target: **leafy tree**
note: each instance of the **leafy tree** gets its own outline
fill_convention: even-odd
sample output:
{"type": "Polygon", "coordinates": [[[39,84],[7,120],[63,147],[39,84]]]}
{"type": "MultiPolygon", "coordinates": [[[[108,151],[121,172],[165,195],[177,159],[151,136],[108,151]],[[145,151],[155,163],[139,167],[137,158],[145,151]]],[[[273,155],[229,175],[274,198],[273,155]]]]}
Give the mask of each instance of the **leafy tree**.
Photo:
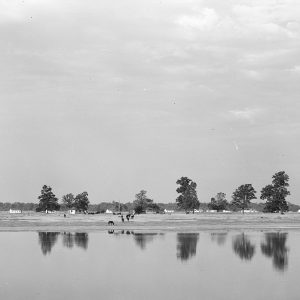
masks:
{"type": "Polygon", "coordinates": [[[53,193],[51,187],[45,185],[42,187],[41,194],[38,198],[39,200],[39,206],[38,204],[37,210],[41,211],[48,210],[58,210],[59,208],[58,200],[54,194],[53,193]]]}
{"type": "Polygon", "coordinates": [[[253,184],[244,184],[237,188],[235,192],[234,192],[232,196],[232,200],[231,204],[236,208],[242,209],[242,210],[244,214],[244,210],[249,206],[251,200],[256,198],[255,194],[256,192],[252,185],[253,184]]]}
{"type": "Polygon", "coordinates": [[[290,193],[287,189],[288,185],[289,177],[284,171],[280,171],[273,175],[273,179],[272,184],[266,186],[262,189],[261,194],[261,199],[266,201],[265,211],[268,212],[277,212],[281,211],[283,213],[284,211],[288,211],[288,205],[285,199],[290,193]]]}
{"type": "Polygon", "coordinates": [[[125,204],[118,202],[114,201],[112,202],[113,210],[116,211],[127,211],[129,210],[126,204],[125,204]]]}
{"type": "Polygon", "coordinates": [[[81,211],[87,211],[89,204],[88,193],[86,192],[82,192],[84,193],[79,194],[75,197],[74,204],[76,210],[81,211]]]}
{"type": "Polygon", "coordinates": [[[220,211],[226,209],[226,208],[228,205],[228,203],[226,199],[226,194],[221,192],[220,192],[215,196],[217,197],[211,198],[211,203],[208,204],[209,208],[215,210],[220,211]]]}
{"type": "Polygon", "coordinates": [[[139,214],[141,213],[145,213],[148,208],[152,208],[150,207],[154,204],[152,199],[149,199],[146,194],[147,194],[147,191],[143,190],[142,190],[137,194],[135,196],[136,200],[135,198],[134,203],[133,201],[135,213],[139,214]]]}
{"type": "Polygon", "coordinates": [[[180,185],[176,190],[180,195],[178,196],[176,200],[178,207],[185,210],[186,211],[192,210],[194,214],[194,210],[199,208],[200,204],[198,199],[196,190],[197,184],[187,177],[181,177],[180,179],[176,181],[176,184],[180,185]]]}
{"type": "Polygon", "coordinates": [[[74,195],[71,193],[68,194],[63,196],[62,198],[62,202],[68,209],[72,209],[74,207],[75,201],[74,195]]]}

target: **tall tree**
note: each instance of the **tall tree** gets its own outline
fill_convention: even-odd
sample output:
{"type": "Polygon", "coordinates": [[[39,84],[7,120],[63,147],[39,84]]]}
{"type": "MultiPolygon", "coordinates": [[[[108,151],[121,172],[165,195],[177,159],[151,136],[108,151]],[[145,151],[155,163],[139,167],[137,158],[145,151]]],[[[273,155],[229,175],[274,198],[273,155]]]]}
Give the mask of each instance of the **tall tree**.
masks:
{"type": "Polygon", "coordinates": [[[194,214],[194,210],[199,208],[200,204],[198,199],[196,190],[197,184],[187,177],[182,177],[176,181],[176,184],[180,185],[176,190],[180,195],[177,197],[176,201],[179,208],[184,209],[187,213],[187,211],[192,210],[194,214]]]}
{"type": "Polygon", "coordinates": [[[142,190],[137,194],[135,195],[135,199],[133,203],[134,207],[135,213],[139,214],[141,213],[145,213],[148,208],[152,208],[153,204],[153,200],[147,197],[147,191],[143,190],[142,190]]]}
{"type": "Polygon", "coordinates": [[[79,194],[75,197],[74,204],[76,210],[81,211],[87,211],[89,203],[88,194],[87,192],[82,192],[84,193],[79,194]]]}
{"type": "Polygon", "coordinates": [[[74,195],[71,193],[67,194],[62,197],[62,202],[68,209],[72,209],[74,207],[75,201],[74,195]]]}
{"type": "Polygon", "coordinates": [[[39,200],[39,204],[37,209],[40,211],[47,210],[58,210],[59,208],[58,200],[52,191],[52,188],[49,186],[45,185],[42,187],[41,194],[38,198],[39,200]]]}
{"type": "Polygon", "coordinates": [[[284,171],[282,171],[275,173],[272,177],[273,179],[272,184],[266,186],[262,189],[261,194],[261,199],[266,201],[265,211],[268,212],[279,212],[279,210],[282,214],[283,212],[288,211],[288,205],[286,199],[286,197],[291,194],[290,193],[287,189],[288,185],[289,177],[284,171]]]}
{"type": "Polygon", "coordinates": [[[228,203],[226,199],[226,194],[222,192],[220,192],[213,198],[211,198],[211,203],[208,204],[209,208],[215,210],[220,211],[226,209],[228,203]]]}
{"type": "Polygon", "coordinates": [[[249,207],[250,202],[252,199],[256,199],[255,193],[256,193],[255,189],[253,188],[252,184],[245,184],[240,186],[234,191],[234,192],[232,196],[232,200],[231,204],[235,207],[241,209],[243,209],[242,210],[244,214],[244,210],[249,207]]]}

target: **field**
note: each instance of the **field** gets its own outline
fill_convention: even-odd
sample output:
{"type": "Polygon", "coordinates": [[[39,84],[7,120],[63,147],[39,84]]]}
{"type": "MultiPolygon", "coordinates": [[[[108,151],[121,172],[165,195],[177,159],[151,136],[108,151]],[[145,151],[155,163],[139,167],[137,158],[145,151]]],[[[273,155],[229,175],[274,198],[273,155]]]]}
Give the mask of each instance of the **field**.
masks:
{"type": "Polygon", "coordinates": [[[159,215],[154,214],[136,215],[133,220],[122,222],[120,216],[102,214],[94,215],[87,215],[81,214],[64,216],[64,212],[59,212],[52,214],[29,212],[25,212],[21,214],[10,214],[7,212],[0,212],[0,231],[79,231],[83,232],[100,231],[104,231],[112,229],[121,230],[158,231],[183,231],[187,232],[192,231],[239,230],[275,230],[300,229],[300,214],[296,213],[276,214],[270,214],[256,213],[250,214],[232,213],[228,214],[222,213],[211,213],[189,214],[179,213],[159,215]],[[111,219],[116,225],[108,227],[107,223],[111,219]]]}

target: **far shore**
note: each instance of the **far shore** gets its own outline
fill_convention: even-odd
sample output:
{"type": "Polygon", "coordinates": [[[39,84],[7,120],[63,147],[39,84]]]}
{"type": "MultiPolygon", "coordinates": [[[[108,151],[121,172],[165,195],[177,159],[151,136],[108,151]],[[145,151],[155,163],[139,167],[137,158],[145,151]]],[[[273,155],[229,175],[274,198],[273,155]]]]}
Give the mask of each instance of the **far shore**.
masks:
{"type": "Polygon", "coordinates": [[[107,214],[91,215],[78,214],[74,215],[67,214],[64,218],[64,212],[57,212],[50,214],[31,212],[24,212],[21,214],[9,214],[9,212],[0,212],[0,232],[32,231],[79,232],[101,232],[111,230],[125,230],[149,232],[150,231],[172,231],[181,232],[204,231],[267,231],[290,230],[300,230],[300,213],[286,213],[283,215],[279,214],[253,213],[246,214],[236,213],[204,213],[190,214],[178,213],[159,215],[161,214],[148,214],[136,215],[133,220],[122,222],[120,216],[107,214]],[[107,224],[110,220],[114,222],[114,227],[107,224]]]}

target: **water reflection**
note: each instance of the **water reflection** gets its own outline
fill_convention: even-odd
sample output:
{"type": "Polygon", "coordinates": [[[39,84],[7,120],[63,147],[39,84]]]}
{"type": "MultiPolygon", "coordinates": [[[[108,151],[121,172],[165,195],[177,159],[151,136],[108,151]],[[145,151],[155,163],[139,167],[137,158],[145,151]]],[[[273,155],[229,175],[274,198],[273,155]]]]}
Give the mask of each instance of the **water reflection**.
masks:
{"type": "Polygon", "coordinates": [[[288,248],[285,246],[288,234],[286,233],[282,233],[278,232],[276,233],[265,233],[265,240],[261,245],[261,250],[264,255],[273,259],[273,264],[276,270],[284,271],[287,268],[288,264],[288,248]]]}
{"type": "Polygon", "coordinates": [[[153,241],[154,237],[158,235],[158,233],[134,233],[134,235],[133,236],[137,246],[139,246],[143,251],[146,247],[146,244],[153,241]]]}
{"type": "Polygon", "coordinates": [[[53,247],[57,241],[58,235],[61,233],[55,232],[39,232],[38,234],[39,240],[40,245],[41,243],[41,249],[43,254],[45,255],[50,254],[53,247]]]}
{"type": "Polygon", "coordinates": [[[198,242],[199,237],[199,233],[177,233],[177,258],[181,260],[182,261],[186,261],[190,259],[191,257],[196,255],[197,244],[198,242]]]}
{"type": "Polygon", "coordinates": [[[75,243],[77,246],[82,248],[86,250],[88,246],[88,234],[86,233],[75,233],[75,243]]]}
{"type": "Polygon", "coordinates": [[[236,254],[243,260],[251,260],[255,252],[255,246],[252,244],[251,243],[247,236],[243,233],[237,236],[236,236],[233,242],[233,249],[236,254]]]}
{"type": "Polygon", "coordinates": [[[68,248],[73,248],[74,244],[74,235],[73,233],[65,232],[63,234],[63,245],[68,248]]]}
{"type": "Polygon", "coordinates": [[[108,234],[113,234],[114,236],[129,235],[133,236],[133,238],[136,244],[140,249],[145,250],[148,243],[153,241],[156,236],[161,236],[165,234],[163,233],[139,233],[129,230],[121,230],[117,231],[113,230],[108,230],[108,234]]]}
{"type": "Polygon", "coordinates": [[[58,239],[58,236],[61,235],[62,237],[62,243],[64,247],[69,248],[73,248],[74,246],[75,245],[82,248],[86,250],[88,246],[88,234],[86,233],[75,233],[65,232],[61,234],[62,233],[56,232],[39,232],[38,234],[39,238],[39,242],[41,246],[42,253],[45,255],[50,254],[53,247],[56,243],[58,239]]]}
{"type": "Polygon", "coordinates": [[[211,233],[211,239],[212,241],[216,241],[219,246],[221,246],[225,244],[227,236],[228,233],[226,232],[213,232],[215,233],[211,233]]]}

